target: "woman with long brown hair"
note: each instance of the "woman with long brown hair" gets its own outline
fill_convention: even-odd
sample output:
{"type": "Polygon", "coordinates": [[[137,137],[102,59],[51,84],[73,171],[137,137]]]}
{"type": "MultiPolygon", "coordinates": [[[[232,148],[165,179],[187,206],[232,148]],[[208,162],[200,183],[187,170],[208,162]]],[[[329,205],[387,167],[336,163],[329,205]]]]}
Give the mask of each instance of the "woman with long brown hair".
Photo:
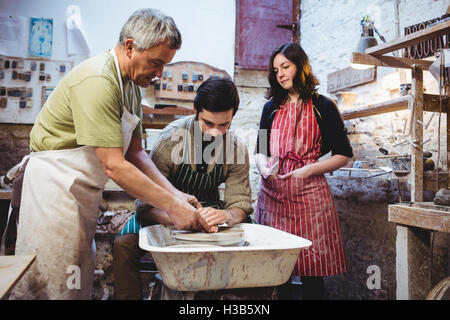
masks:
{"type": "Polygon", "coordinates": [[[333,101],[317,93],[316,88],[319,82],[312,72],[308,57],[300,45],[290,42],[275,49],[270,58],[268,102],[264,106],[261,118],[256,153],[257,166],[262,178],[256,212],[256,222],[294,234],[312,241],[312,245],[300,252],[293,274],[301,277],[303,292],[303,299],[324,299],[323,277],[347,272],[348,268],[343,246],[337,213],[327,181],[324,175],[346,165],[353,154],[342,119],[336,106],[333,101]],[[332,155],[327,159],[318,161],[318,159],[331,151],[332,155]]]}

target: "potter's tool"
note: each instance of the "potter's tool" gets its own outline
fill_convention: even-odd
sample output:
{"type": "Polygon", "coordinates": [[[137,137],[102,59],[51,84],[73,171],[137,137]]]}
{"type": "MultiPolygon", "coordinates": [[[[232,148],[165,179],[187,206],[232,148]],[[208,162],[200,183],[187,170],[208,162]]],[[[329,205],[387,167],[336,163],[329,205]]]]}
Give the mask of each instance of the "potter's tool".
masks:
{"type": "Polygon", "coordinates": [[[382,169],[383,171],[382,173],[378,173],[371,175],[365,177],[365,178],[369,178],[383,175],[387,174],[393,171],[392,168],[388,167],[380,167],[381,171],[382,169]]]}

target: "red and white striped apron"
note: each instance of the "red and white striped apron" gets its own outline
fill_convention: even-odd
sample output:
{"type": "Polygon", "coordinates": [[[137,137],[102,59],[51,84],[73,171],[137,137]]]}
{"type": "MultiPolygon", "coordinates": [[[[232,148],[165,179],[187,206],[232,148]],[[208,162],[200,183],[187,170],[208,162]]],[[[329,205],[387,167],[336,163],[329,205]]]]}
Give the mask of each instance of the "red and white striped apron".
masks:
{"type": "MultiPolygon", "coordinates": [[[[324,175],[319,175],[308,178],[297,178],[291,177],[284,180],[278,178],[262,179],[261,188],[259,193],[256,214],[257,222],[266,225],[294,234],[312,241],[312,245],[308,248],[301,250],[293,274],[303,276],[328,276],[347,272],[347,262],[344,251],[337,213],[327,181],[324,175]]],[[[317,162],[321,154],[321,145],[322,137],[313,111],[312,98],[308,103],[298,102],[286,103],[280,107],[276,114],[271,128],[270,151],[273,157],[279,156],[279,175],[285,174],[308,164],[317,162]]]]}

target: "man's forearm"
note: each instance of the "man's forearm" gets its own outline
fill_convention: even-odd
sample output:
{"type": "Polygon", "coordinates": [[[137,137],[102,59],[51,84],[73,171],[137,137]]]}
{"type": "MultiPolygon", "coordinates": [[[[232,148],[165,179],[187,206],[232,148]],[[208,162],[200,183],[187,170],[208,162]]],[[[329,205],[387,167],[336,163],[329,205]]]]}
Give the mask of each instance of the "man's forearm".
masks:
{"type": "Polygon", "coordinates": [[[142,220],[143,219],[146,223],[151,224],[160,224],[166,226],[172,225],[173,224],[167,213],[164,209],[157,208],[149,205],[145,205],[147,206],[140,208],[136,207],[136,212],[142,220]]]}
{"type": "Polygon", "coordinates": [[[115,166],[108,172],[105,173],[128,193],[132,196],[137,198],[156,207],[168,210],[173,199],[173,197],[171,193],[150,179],[136,167],[128,161],[124,161],[119,165],[115,166]]]}
{"type": "Polygon", "coordinates": [[[199,213],[191,203],[192,199],[184,198],[180,198],[174,195],[154,182],[134,165],[124,158],[122,152],[122,148],[115,148],[95,147],[95,152],[106,175],[112,179],[127,192],[132,196],[156,207],[166,210],[177,229],[199,230],[202,229],[210,233],[211,229],[205,220],[199,216],[199,213]]]}

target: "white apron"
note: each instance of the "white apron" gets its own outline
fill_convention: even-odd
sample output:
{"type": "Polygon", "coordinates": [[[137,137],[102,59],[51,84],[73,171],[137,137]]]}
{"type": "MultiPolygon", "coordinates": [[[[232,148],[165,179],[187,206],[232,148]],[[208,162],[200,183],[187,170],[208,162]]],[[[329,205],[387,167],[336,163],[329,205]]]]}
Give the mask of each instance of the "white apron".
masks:
{"type": "MultiPolygon", "coordinates": [[[[89,299],[93,285],[95,262],[95,235],[100,203],[104,186],[109,178],[105,174],[92,146],[84,146],[73,149],[32,152],[29,156],[29,161],[25,170],[23,185],[15,255],[36,254],[36,260],[15,287],[10,295],[10,299],[89,299]]],[[[125,108],[123,86],[117,59],[114,50],[110,50],[113,54],[122,96],[122,114],[123,154],[127,152],[133,132],[141,118],[132,114],[125,108]]]]}

